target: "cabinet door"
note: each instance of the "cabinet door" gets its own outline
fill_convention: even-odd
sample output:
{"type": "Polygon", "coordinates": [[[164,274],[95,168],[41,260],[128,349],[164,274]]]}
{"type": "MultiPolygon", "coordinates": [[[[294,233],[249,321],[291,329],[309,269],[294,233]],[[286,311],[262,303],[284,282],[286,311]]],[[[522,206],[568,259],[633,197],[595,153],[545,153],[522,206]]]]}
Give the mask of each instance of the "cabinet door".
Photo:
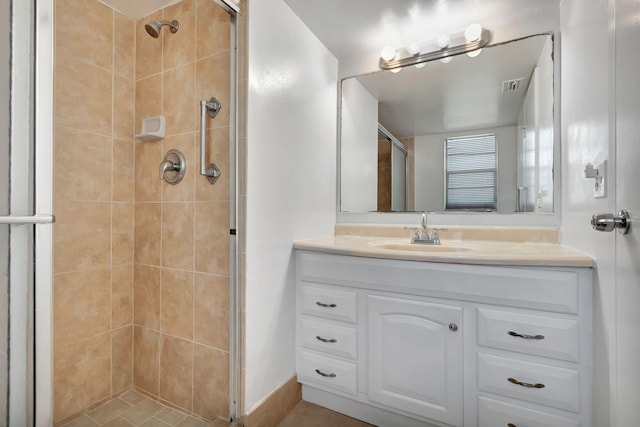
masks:
{"type": "Polygon", "coordinates": [[[463,391],[462,372],[462,332],[456,329],[462,325],[462,307],[443,304],[378,296],[368,296],[369,345],[369,387],[368,396],[370,400],[399,410],[456,426],[462,426],[463,391]]]}

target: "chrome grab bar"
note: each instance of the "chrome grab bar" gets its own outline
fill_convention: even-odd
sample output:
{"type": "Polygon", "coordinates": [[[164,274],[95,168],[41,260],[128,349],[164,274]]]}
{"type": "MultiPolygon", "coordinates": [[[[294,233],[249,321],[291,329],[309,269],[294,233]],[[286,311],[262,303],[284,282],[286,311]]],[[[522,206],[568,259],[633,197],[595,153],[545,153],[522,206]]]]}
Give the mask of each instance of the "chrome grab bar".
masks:
{"type": "Polygon", "coordinates": [[[212,119],[216,116],[222,107],[221,103],[214,97],[212,97],[208,100],[200,100],[201,112],[200,135],[200,174],[206,176],[210,183],[210,184],[214,184],[220,176],[221,172],[215,163],[211,163],[207,168],[206,163],[206,119],[207,113],[212,119]]]}
{"type": "Polygon", "coordinates": [[[30,216],[0,216],[0,224],[11,224],[15,225],[36,224],[50,224],[55,222],[55,217],[52,215],[47,215],[37,214],[30,216]]]}

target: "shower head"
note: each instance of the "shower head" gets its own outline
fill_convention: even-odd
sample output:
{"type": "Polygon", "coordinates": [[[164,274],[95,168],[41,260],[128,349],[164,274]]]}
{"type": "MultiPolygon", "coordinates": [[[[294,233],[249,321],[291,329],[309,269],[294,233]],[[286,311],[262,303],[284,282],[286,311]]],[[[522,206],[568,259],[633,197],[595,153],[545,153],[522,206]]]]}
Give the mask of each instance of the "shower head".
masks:
{"type": "Polygon", "coordinates": [[[170,26],[170,33],[176,33],[179,28],[179,24],[177,20],[170,21],[166,20],[159,21],[153,21],[145,24],[145,29],[149,35],[154,38],[158,38],[160,33],[160,29],[164,26],[170,26]]]}

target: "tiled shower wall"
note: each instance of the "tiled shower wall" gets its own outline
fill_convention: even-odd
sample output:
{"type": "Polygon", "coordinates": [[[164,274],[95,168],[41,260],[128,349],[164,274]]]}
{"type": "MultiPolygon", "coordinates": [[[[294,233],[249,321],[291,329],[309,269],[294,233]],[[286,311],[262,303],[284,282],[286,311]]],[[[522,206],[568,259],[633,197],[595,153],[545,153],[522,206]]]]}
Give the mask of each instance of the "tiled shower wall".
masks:
{"type": "Polygon", "coordinates": [[[138,129],[142,118],[163,114],[166,118],[167,136],[163,141],[135,143],[135,226],[134,321],[135,325],[134,382],[138,388],[207,419],[228,415],[229,235],[229,170],[230,16],[211,0],[184,0],[136,22],[136,95],[135,122],[138,129]],[[215,119],[207,118],[208,162],[216,162],[223,175],[213,186],[199,172],[199,101],[215,95],[224,106],[215,119]],[[188,167],[185,178],[177,186],[158,179],[158,169],[164,154],[171,149],[179,149],[186,155],[188,167]],[[144,29],[145,22],[162,19],[179,21],[180,28],[174,35],[164,28],[159,39],[151,38],[144,29]]]}
{"type": "Polygon", "coordinates": [[[132,386],[210,420],[228,414],[229,186],[229,15],[211,0],[184,0],[135,23],[95,0],[55,0],[55,156],[54,295],[54,418],[57,423],[101,402],[132,386]],[[209,161],[215,161],[224,174],[213,187],[197,172],[198,160],[199,100],[216,96],[224,106],[215,120],[208,119],[209,161]],[[158,169],[164,153],[173,148],[183,150],[189,167],[182,183],[173,186],[159,180],[158,169]],[[167,118],[167,138],[157,142],[135,142],[133,135],[142,118],[162,114],[167,118]],[[174,35],[164,28],[159,39],[152,39],[144,30],[144,22],[163,18],[180,20],[180,30],[174,35]]]}
{"type": "Polygon", "coordinates": [[[54,197],[56,221],[54,228],[53,339],[54,418],[57,422],[132,386],[133,298],[134,186],[134,22],[94,0],[55,0],[54,138],[54,197]]]}

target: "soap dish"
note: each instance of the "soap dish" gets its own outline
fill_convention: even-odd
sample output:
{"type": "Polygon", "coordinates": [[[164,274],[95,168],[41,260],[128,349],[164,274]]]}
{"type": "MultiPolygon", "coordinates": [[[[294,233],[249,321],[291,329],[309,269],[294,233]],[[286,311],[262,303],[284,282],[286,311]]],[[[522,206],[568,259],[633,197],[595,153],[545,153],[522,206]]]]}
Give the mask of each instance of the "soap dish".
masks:
{"type": "Polygon", "coordinates": [[[142,119],[142,128],[140,133],[135,136],[142,141],[150,142],[159,140],[165,137],[165,116],[161,115],[142,119]]]}

